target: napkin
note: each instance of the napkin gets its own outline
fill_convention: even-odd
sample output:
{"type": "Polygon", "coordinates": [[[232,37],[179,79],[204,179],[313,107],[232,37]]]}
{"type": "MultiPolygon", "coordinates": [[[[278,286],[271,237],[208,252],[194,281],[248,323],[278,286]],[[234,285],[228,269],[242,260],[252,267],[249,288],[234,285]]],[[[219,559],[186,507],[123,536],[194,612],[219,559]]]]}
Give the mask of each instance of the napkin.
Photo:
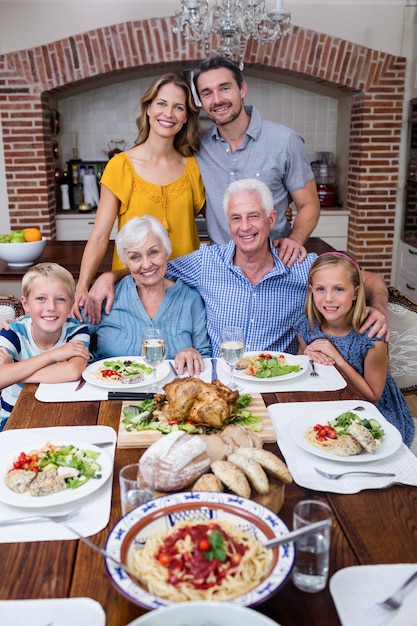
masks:
{"type": "MultiPolygon", "coordinates": [[[[376,461],[368,462],[345,462],[341,456],[340,461],[328,460],[306,451],[299,446],[292,438],[291,429],[294,419],[301,415],[311,415],[312,423],[319,420],[315,417],[323,413],[323,408],[331,406],[335,416],[352,409],[357,405],[359,401],[351,401],[284,403],[271,405],[267,408],[277,436],[277,442],[295,482],[300,486],[318,491],[347,494],[359,492],[366,489],[376,489],[399,483],[417,486],[417,459],[403,443],[391,456],[376,461]],[[347,471],[362,470],[378,471],[386,473],[395,473],[396,477],[376,477],[360,475],[347,476],[338,480],[327,479],[315,473],[314,466],[332,473],[347,471]]],[[[360,402],[367,410],[367,414],[374,416],[377,420],[380,415],[375,406],[367,402],[360,402]]]]}
{"type": "Polygon", "coordinates": [[[106,618],[104,610],[98,602],[90,598],[63,598],[58,599],[14,600],[8,600],[0,601],[0,623],[9,626],[22,626],[22,624],[30,624],[30,626],[45,626],[46,624],[64,626],[105,626],[106,622],[106,618]]]}
{"type": "Polygon", "coordinates": [[[330,579],[329,586],[342,626],[355,626],[363,624],[367,626],[417,626],[417,583],[413,583],[405,594],[403,604],[398,610],[394,611],[383,608],[378,603],[389,596],[412,574],[417,570],[417,563],[411,564],[370,565],[347,567],[336,572],[330,579]]]}
{"type": "MultiPolygon", "coordinates": [[[[317,364],[316,370],[320,376],[311,378],[307,357],[303,356],[299,358],[306,359],[306,372],[300,376],[291,380],[265,382],[259,379],[248,381],[236,378],[237,383],[241,389],[241,393],[264,393],[284,391],[330,391],[344,388],[347,383],[334,366],[325,366],[317,364]]],[[[76,391],[79,381],[51,384],[41,383],[35,393],[36,399],[43,402],[96,401],[107,400],[109,391],[115,391],[115,386],[108,387],[96,386],[87,382],[82,388],[76,391]]],[[[231,380],[230,369],[222,359],[217,359],[217,374],[220,381],[227,385],[231,380]]],[[[206,382],[212,382],[212,370],[211,359],[204,358],[204,370],[200,375],[200,379],[206,382]]],[[[150,385],[130,388],[129,391],[150,392],[150,385]]],[[[174,379],[174,375],[171,371],[163,380],[159,381],[162,386],[174,379]]],[[[182,377],[187,377],[189,372],[185,371],[182,377]]]]}
{"type": "MultiPolygon", "coordinates": [[[[20,508],[0,502],[0,520],[15,519],[39,514],[50,515],[66,513],[79,507],[78,513],[67,522],[84,536],[90,536],[99,532],[107,525],[110,515],[112,484],[112,474],[104,485],[97,491],[85,498],[75,502],[52,507],[44,507],[37,509],[20,508]]],[[[45,442],[55,440],[96,443],[94,442],[114,441],[113,445],[102,449],[102,454],[107,454],[114,460],[116,434],[113,428],[106,426],[75,426],[71,427],[56,427],[37,429],[8,430],[0,433],[0,444],[11,450],[26,451],[30,450],[30,443],[31,437],[35,437],[38,442],[40,437],[45,437],[45,442]]],[[[74,540],[75,536],[62,524],[46,521],[27,523],[0,527],[0,543],[54,540],[74,540]]]]}

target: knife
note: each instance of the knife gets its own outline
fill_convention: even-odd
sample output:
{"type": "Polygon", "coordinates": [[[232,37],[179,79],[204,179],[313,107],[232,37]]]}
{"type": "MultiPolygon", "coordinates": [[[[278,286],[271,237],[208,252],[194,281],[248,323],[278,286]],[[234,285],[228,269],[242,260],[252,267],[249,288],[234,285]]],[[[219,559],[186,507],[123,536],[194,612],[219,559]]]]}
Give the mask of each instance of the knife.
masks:
{"type": "Polygon", "coordinates": [[[218,379],[217,372],[217,362],[216,358],[211,358],[212,371],[212,375],[211,377],[212,381],[216,380],[218,379]]]}
{"type": "Polygon", "coordinates": [[[133,392],[123,391],[116,391],[114,392],[108,392],[108,400],[136,400],[138,401],[148,399],[154,399],[154,393],[133,392]]]}

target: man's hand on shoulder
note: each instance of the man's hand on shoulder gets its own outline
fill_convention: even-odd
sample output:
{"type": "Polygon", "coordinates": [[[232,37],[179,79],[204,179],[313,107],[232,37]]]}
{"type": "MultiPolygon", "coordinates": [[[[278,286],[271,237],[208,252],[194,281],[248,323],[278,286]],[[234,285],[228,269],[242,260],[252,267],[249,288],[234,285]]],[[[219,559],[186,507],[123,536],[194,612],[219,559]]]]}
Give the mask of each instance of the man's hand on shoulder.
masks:
{"type": "Polygon", "coordinates": [[[304,261],[307,255],[307,250],[303,245],[292,239],[286,238],[281,239],[272,241],[273,246],[279,248],[278,257],[286,267],[292,267],[297,260],[300,263],[304,261]]]}
{"type": "Polygon", "coordinates": [[[367,306],[367,316],[359,331],[362,335],[369,330],[368,335],[369,339],[375,337],[379,339],[385,336],[385,341],[388,342],[390,337],[390,330],[389,332],[387,314],[373,307],[367,306]]]}

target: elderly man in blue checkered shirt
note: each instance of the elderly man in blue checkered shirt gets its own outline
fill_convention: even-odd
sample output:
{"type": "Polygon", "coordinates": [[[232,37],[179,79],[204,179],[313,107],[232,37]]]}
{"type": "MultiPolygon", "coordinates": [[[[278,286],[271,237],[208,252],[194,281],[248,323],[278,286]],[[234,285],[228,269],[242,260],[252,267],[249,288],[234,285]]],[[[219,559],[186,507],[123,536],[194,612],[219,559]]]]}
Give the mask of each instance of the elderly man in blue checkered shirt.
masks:
{"type": "MultiPolygon", "coordinates": [[[[256,179],[234,181],[225,192],[223,205],[232,238],[226,245],[202,245],[199,250],[169,262],[167,276],[171,278],[180,278],[187,284],[197,289],[205,302],[207,314],[207,328],[212,344],[213,356],[220,356],[220,336],[222,327],[227,325],[240,326],[244,331],[245,351],[270,350],[297,353],[294,324],[302,313],[306,294],[308,272],[317,255],[310,252],[305,260],[288,267],[281,262],[269,236],[276,217],[271,193],[266,184],[256,179]]],[[[372,325],[371,333],[380,337],[387,333],[387,319],[386,314],[387,292],[384,282],[378,275],[364,271],[363,276],[368,296],[372,304],[368,317],[361,330],[365,332],[372,325]]],[[[113,282],[120,278],[120,271],[102,275],[95,284],[95,293],[88,305],[88,315],[99,315],[103,300],[107,298],[106,311],[110,310],[112,303],[113,282]]]]}

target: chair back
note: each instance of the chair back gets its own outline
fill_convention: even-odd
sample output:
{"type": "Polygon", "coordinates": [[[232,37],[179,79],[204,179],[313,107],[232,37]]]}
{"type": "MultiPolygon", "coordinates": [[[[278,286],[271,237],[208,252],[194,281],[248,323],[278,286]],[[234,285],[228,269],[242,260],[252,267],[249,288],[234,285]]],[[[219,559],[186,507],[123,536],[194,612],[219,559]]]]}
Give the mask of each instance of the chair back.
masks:
{"type": "Polygon", "coordinates": [[[13,321],[18,317],[24,314],[24,310],[22,305],[20,301],[12,295],[7,296],[0,296],[0,322],[5,321],[13,321]]]}
{"type": "Polygon", "coordinates": [[[388,322],[390,330],[389,353],[389,371],[400,388],[403,393],[413,393],[417,392],[417,303],[413,301],[393,287],[389,287],[388,291],[389,295],[388,302],[388,322]]]}

